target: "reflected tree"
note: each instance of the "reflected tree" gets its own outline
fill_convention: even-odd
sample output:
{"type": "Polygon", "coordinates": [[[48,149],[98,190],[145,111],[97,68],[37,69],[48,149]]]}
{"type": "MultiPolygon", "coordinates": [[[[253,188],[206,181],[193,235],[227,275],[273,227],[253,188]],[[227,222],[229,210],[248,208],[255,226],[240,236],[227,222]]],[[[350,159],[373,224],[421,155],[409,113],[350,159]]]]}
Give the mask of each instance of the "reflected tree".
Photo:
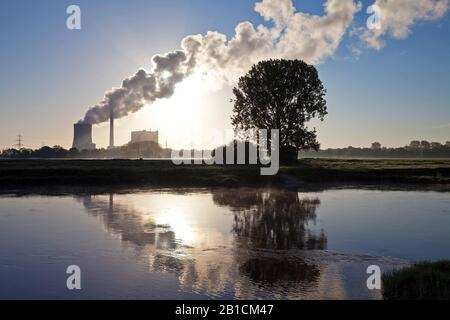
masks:
{"type": "Polygon", "coordinates": [[[296,249],[319,250],[326,249],[327,239],[323,231],[317,233],[307,228],[308,224],[316,222],[316,211],[320,204],[320,200],[316,198],[300,198],[297,192],[270,190],[234,192],[224,190],[213,193],[213,199],[217,205],[230,207],[234,214],[234,224],[233,231],[242,246],[254,249],[272,249],[283,250],[296,249]]]}
{"type": "Polygon", "coordinates": [[[265,285],[273,286],[283,284],[296,284],[301,283],[304,285],[307,283],[313,284],[317,281],[320,275],[320,271],[318,267],[314,265],[305,263],[302,259],[291,259],[269,258],[253,258],[255,259],[250,259],[242,264],[239,269],[241,273],[249,277],[253,281],[265,285]]]}
{"type": "Polygon", "coordinates": [[[122,241],[132,244],[147,259],[150,271],[173,274],[178,277],[181,288],[203,292],[216,296],[222,296],[230,286],[234,287],[236,297],[255,298],[259,290],[266,290],[278,296],[296,296],[306,288],[316,286],[321,274],[320,267],[307,258],[304,251],[283,251],[289,249],[325,249],[327,240],[323,232],[316,233],[308,228],[308,224],[316,221],[316,211],[321,202],[316,198],[300,198],[296,192],[251,189],[238,192],[230,189],[213,191],[213,200],[218,206],[227,206],[233,215],[230,227],[236,238],[236,242],[232,249],[224,246],[205,251],[201,248],[187,247],[178,242],[171,226],[158,225],[145,208],[139,208],[119,195],[115,199],[113,195],[87,196],[80,198],[87,212],[98,219],[110,233],[118,235],[122,241]],[[269,251],[247,250],[245,249],[280,249],[282,252],[269,251]]]}

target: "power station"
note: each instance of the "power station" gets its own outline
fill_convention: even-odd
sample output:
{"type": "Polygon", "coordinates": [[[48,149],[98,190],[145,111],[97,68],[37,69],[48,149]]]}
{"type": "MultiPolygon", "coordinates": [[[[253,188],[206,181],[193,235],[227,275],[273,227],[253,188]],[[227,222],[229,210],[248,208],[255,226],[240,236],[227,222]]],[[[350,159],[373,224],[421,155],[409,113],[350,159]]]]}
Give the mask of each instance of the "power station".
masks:
{"type": "MultiPolygon", "coordinates": [[[[74,126],[74,138],[72,147],[77,149],[81,151],[82,150],[95,150],[97,145],[93,143],[92,136],[92,124],[80,123],[75,123],[74,126]]],[[[114,148],[114,114],[111,109],[110,116],[110,143],[108,148],[110,149],[114,148]]]]}
{"type": "MultiPolygon", "coordinates": [[[[74,133],[73,148],[80,150],[95,150],[97,145],[93,143],[92,134],[92,124],[82,123],[75,123],[74,126],[74,133]]],[[[159,143],[159,131],[149,131],[145,130],[143,131],[135,131],[131,133],[131,143],[148,142],[154,142],[159,143]]],[[[109,120],[110,124],[109,146],[108,149],[112,149],[115,147],[114,136],[114,113],[111,111],[109,120]]]]}
{"type": "Polygon", "coordinates": [[[73,148],[75,148],[81,151],[82,150],[92,150],[96,149],[96,145],[92,142],[92,124],[77,123],[75,124],[74,125],[74,133],[73,148]]]}

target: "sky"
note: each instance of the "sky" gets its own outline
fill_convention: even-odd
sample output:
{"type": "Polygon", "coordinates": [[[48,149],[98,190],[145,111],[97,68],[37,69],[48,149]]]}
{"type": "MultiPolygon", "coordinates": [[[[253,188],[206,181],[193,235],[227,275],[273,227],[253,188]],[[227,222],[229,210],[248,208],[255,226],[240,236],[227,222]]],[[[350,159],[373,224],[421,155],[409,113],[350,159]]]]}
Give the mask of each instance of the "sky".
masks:
{"type": "MultiPolygon", "coordinates": [[[[382,24],[376,31],[367,29],[368,8],[375,1],[329,0],[275,0],[209,0],[144,0],[120,1],[82,0],[78,1],[52,0],[4,0],[0,12],[0,149],[11,147],[20,133],[26,147],[37,148],[43,145],[72,147],[73,124],[84,118],[90,106],[103,106],[105,92],[121,85],[123,80],[136,74],[139,69],[153,70],[152,56],[181,49],[181,40],[190,35],[207,35],[209,31],[216,31],[230,39],[235,37],[239,40],[220,51],[220,62],[211,58],[210,45],[217,37],[203,37],[195,68],[174,85],[174,93],[144,104],[139,110],[116,121],[116,143],[120,145],[129,142],[132,130],[160,130],[160,144],[176,148],[193,146],[208,147],[207,133],[211,128],[223,132],[230,128],[232,88],[238,78],[258,59],[270,57],[299,58],[315,65],[326,88],[329,114],[323,123],[311,123],[318,131],[318,136],[323,148],[370,146],[371,142],[378,141],[385,146],[403,146],[416,139],[442,142],[450,141],[450,21],[447,0],[377,0],[382,24]],[[68,30],[66,8],[74,3],[81,8],[81,30],[68,30]],[[248,20],[258,32],[249,34],[249,23],[236,32],[235,27],[248,20]],[[270,38],[279,31],[277,41],[270,38]],[[261,4],[255,12],[255,3],[261,4]],[[264,29],[256,29],[262,24],[264,29]]],[[[98,123],[93,128],[93,140],[100,148],[108,145],[108,123],[98,123]]],[[[153,76],[149,70],[146,79],[153,76]]],[[[192,51],[185,51],[192,58],[192,51]]]]}

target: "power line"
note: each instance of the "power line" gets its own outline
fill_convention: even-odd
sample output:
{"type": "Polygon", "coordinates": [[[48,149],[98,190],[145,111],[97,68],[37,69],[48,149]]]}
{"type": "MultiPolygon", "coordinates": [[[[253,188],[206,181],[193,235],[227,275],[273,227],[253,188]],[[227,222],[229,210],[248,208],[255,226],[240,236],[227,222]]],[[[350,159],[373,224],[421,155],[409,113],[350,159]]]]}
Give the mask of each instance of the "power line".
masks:
{"type": "Polygon", "coordinates": [[[20,133],[17,137],[18,137],[16,141],[17,143],[13,145],[16,146],[17,146],[19,150],[23,148],[24,144],[22,143],[24,142],[23,137],[20,133]]]}

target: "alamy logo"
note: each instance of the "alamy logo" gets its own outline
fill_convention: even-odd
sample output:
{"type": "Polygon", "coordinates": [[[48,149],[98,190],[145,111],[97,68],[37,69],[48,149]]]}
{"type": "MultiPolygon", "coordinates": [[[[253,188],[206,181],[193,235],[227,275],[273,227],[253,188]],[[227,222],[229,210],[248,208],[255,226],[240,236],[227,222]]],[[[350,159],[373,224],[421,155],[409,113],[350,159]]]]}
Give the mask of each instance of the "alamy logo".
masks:
{"type": "MultiPolygon", "coordinates": [[[[194,156],[191,150],[172,150],[171,159],[175,165],[204,165],[241,165],[250,164],[254,165],[259,164],[270,167],[262,167],[260,170],[262,176],[272,176],[277,174],[279,170],[280,158],[280,134],[278,129],[270,131],[270,137],[267,130],[263,129],[259,130],[250,130],[239,134],[246,137],[256,137],[255,147],[246,147],[246,142],[240,143],[231,143],[226,146],[217,148],[213,151],[194,151],[194,156]]],[[[221,135],[215,130],[212,135],[217,143],[225,141],[221,135]]]]}
{"type": "Polygon", "coordinates": [[[66,273],[70,275],[67,279],[66,283],[67,289],[72,290],[81,290],[81,270],[79,266],[75,265],[72,265],[67,268],[66,273]]]}
{"type": "Polygon", "coordinates": [[[69,5],[71,6],[67,7],[66,12],[69,16],[66,21],[66,25],[69,30],[80,30],[81,28],[81,10],[79,6],[77,5],[69,5]]]}
{"type": "Polygon", "coordinates": [[[380,267],[376,265],[372,265],[367,268],[367,274],[371,275],[370,276],[367,280],[367,288],[370,290],[381,290],[381,269],[380,267]]]}

